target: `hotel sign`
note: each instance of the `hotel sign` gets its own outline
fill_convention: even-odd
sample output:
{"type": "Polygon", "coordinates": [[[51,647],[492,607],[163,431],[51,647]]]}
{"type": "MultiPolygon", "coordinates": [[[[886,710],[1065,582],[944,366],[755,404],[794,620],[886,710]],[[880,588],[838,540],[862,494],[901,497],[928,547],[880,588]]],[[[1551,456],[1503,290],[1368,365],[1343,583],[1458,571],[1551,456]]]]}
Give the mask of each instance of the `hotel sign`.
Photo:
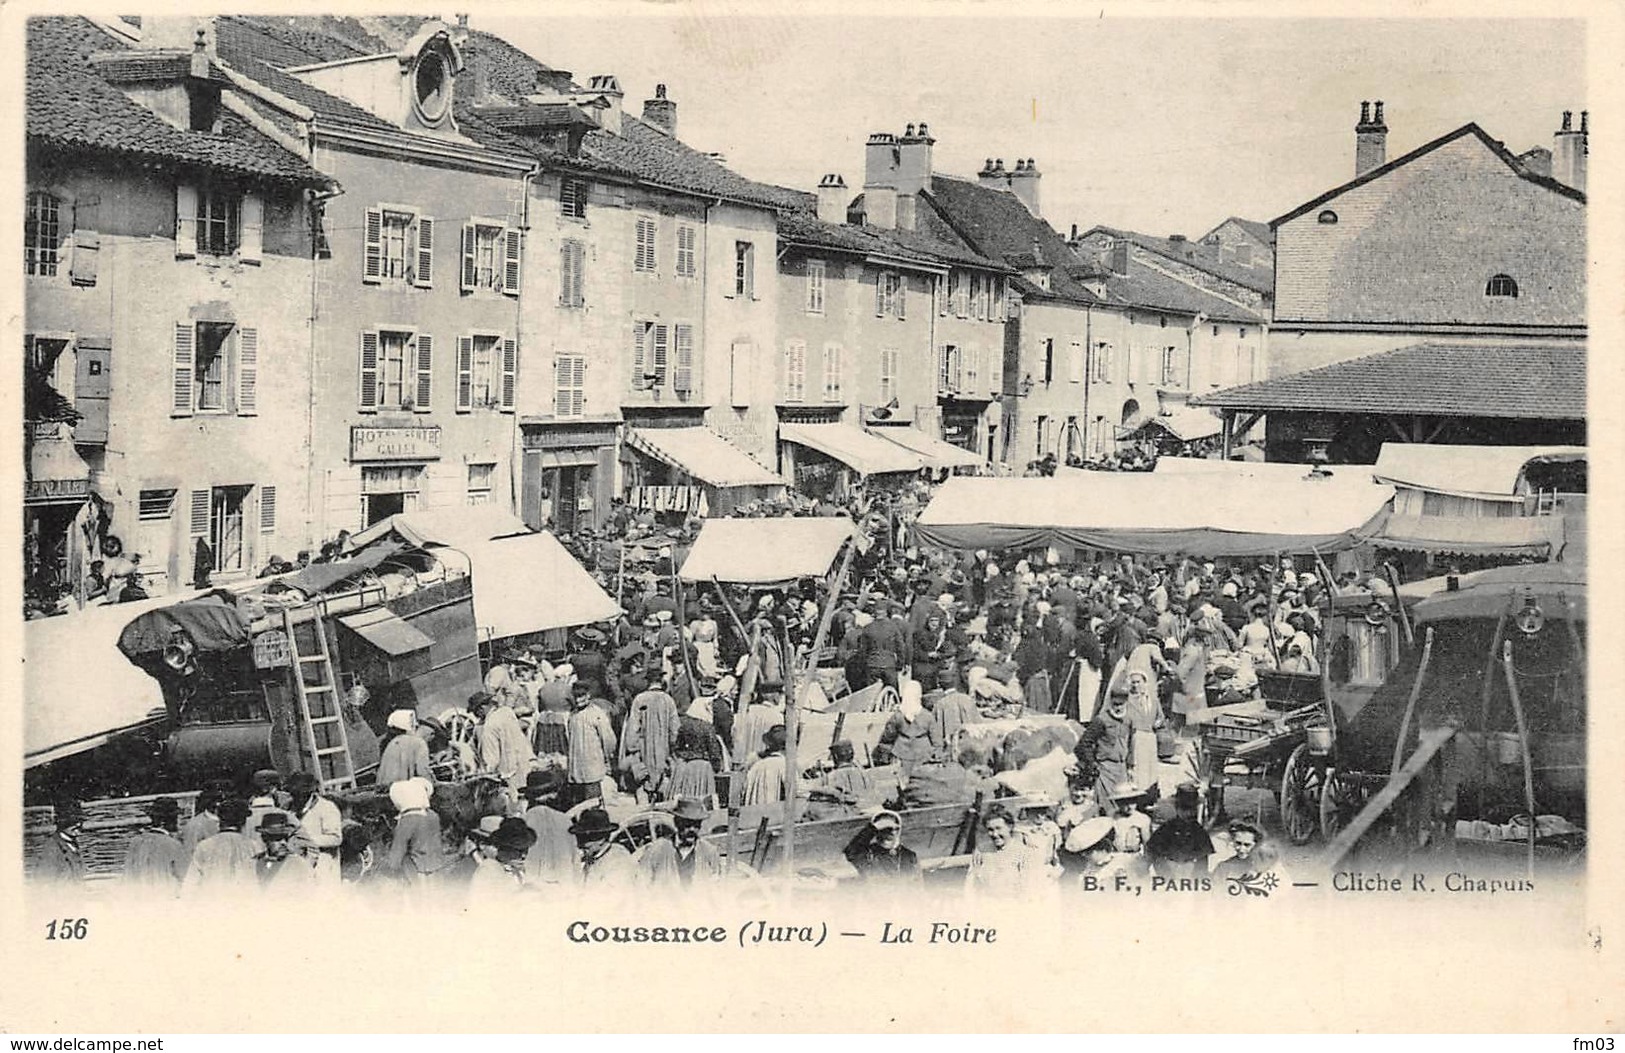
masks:
{"type": "Polygon", "coordinates": [[[441,456],[441,428],[437,425],[405,426],[376,426],[354,425],[352,429],[350,458],[352,462],[403,460],[436,460],[441,456]]]}

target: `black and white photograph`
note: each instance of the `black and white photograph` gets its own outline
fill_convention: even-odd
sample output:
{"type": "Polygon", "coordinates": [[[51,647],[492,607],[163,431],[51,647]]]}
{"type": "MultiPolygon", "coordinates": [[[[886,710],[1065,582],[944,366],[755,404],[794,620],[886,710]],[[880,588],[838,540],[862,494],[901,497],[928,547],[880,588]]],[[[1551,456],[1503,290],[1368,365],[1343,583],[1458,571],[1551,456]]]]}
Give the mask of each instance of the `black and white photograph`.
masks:
{"type": "Polygon", "coordinates": [[[1618,323],[1618,241],[1594,226],[1589,141],[1620,123],[1617,86],[1591,74],[1618,27],[1580,12],[1407,8],[1388,17],[1294,10],[944,3],[914,7],[620,3],[470,6],[469,12],[6,12],[22,96],[10,125],[21,375],[12,681],[17,971],[53,994],[0,1009],[0,1030],[90,1032],[430,1031],[435,1008],[325,1007],[295,1018],[249,1006],[301,987],[245,985],[226,960],[323,962],[324,983],[377,982],[393,961],[468,980],[471,1010],[529,988],[542,968],[590,1001],[526,1018],[510,1003],[454,1030],[1539,1030],[1619,1028],[1620,974],[1607,982],[1600,910],[1617,895],[1619,757],[1594,727],[1589,686],[1619,627],[1590,633],[1590,567],[1614,568],[1617,527],[1589,563],[1590,432],[1617,458],[1588,404],[1589,314],[1618,323]],[[1150,987],[1093,1009],[982,1012],[1025,986],[1097,987],[1157,945],[1203,1001],[1286,982],[1395,984],[1451,966],[1434,1005],[1285,1005],[1277,1017],[1165,1008],[1150,987]],[[865,969],[1000,977],[958,1005],[876,1006],[865,969]],[[659,1015],[658,1006],[718,970],[762,997],[659,1015]],[[785,997],[792,959],[851,995],[846,1009],[785,997]],[[133,974],[102,1001],[66,992],[116,959],[133,974]],[[616,1016],[634,985],[625,967],[678,985],[616,1016]],[[188,1009],[181,978],[227,986],[188,1009]]]}

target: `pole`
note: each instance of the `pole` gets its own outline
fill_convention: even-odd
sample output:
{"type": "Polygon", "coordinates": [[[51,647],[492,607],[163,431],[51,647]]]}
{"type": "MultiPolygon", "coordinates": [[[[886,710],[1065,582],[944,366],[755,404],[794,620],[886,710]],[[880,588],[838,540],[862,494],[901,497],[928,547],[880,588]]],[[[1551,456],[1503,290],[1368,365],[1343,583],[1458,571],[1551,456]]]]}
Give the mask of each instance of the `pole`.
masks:
{"type": "Polygon", "coordinates": [[[1532,778],[1532,765],[1529,738],[1519,691],[1515,679],[1511,639],[1502,642],[1502,664],[1517,725],[1521,753],[1523,780],[1529,823],[1526,864],[1527,875],[1532,879],[1534,870],[1536,829],[1536,808],[1532,778]]]}

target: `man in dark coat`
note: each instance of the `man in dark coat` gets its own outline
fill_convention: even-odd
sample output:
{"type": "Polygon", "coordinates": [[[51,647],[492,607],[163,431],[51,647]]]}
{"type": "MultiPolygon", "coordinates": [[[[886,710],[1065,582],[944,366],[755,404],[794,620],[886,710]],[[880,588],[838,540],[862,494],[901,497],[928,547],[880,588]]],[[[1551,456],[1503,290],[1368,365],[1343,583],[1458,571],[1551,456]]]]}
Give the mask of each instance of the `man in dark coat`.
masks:
{"type": "Polygon", "coordinates": [[[901,818],[896,812],[883,810],[874,817],[869,825],[860,830],[844,850],[845,857],[858,872],[859,880],[865,882],[888,882],[917,883],[920,879],[917,856],[913,851],[902,845],[900,836],[901,818]]]}
{"type": "Polygon", "coordinates": [[[1154,872],[1159,876],[1173,878],[1206,876],[1207,860],[1213,853],[1213,845],[1207,833],[1197,818],[1199,807],[1199,788],[1193,783],[1183,783],[1176,789],[1174,798],[1175,816],[1156,830],[1146,844],[1145,852],[1154,872]]]}

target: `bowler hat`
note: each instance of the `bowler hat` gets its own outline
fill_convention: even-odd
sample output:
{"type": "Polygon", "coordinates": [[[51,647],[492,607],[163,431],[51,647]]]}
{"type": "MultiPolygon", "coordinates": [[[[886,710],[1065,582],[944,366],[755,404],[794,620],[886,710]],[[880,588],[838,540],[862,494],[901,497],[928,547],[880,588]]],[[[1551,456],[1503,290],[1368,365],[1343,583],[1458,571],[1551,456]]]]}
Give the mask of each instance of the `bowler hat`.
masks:
{"type": "Polygon", "coordinates": [[[619,828],[609,817],[606,810],[595,807],[583,810],[570,827],[570,833],[580,839],[608,836],[619,828]]]}
{"type": "Polygon", "coordinates": [[[280,811],[272,811],[265,814],[258,827],[258,832],[263,839],[267,839],[290,836],[297,831],[298,827],[292,820],[288,813],[280,811]]]}
{"type": "Polygon", "coordinates": [[[528,800],[558,792],[563,786],[565,780],[562,772],[555,768],[544,768],[530,771],[527,775],[525,784],[522,792],[528,800]]]}
{"type": "Polygon", "coordinates": [[[1192,782],[1186,782],[1180,784],[1175,791],[1174,802],[1176,807],[1187,807],[1194,808],[1198,806],[1200,798],[1200,791],[1198,785],[1192,782]]]}
{"type": "Polygon", "coordinates": [[[527,852],[538,838],[537,833],[528,826],[522,818],[516,817],[503,818],[496,830],[488,836],[488,841],[499,849],[518,852],[527,852]]]}
{"type": "Polygon", "coordinates": [[[678,800],[673,810],[673,815],[676,820],[683,821],[702,822],[710,816],[710,810],[701,798],[684,796],[678,800]]]}

